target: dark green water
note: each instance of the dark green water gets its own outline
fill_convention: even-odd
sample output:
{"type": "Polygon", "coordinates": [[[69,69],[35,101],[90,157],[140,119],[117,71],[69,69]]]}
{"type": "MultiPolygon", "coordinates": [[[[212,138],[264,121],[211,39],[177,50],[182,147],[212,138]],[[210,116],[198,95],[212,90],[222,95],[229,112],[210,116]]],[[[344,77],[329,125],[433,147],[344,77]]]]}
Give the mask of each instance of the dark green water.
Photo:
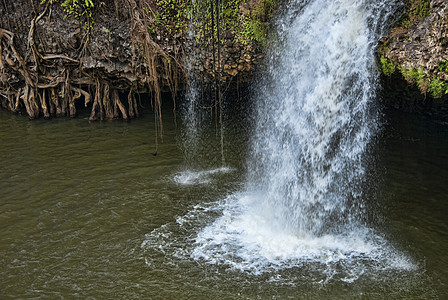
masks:
{"type": "MultiPolygon", "coordinates": [[[[228,171],[207,174],[207,181],[195,181],[191,184],[178,184],[172,179],[187,168],[181,146],[182,124],[178,119],[176,126],[171,112],[167,108],[164,121],[164,137],[159,146],[158,155],[154,156],[154,126],[152,113],[148,110],[143,118],[128,123],[117,121],[91,124],[85,118],[29,121],[23,117],[0,111],[0,299],[32,298],[41,299],[301,299],[447,299],[448,292],[448,126],[400,113],[388,113],[380,144],[375,152],[377,159],[378,201],[372,204],[371,213],[378,217],[378,227],[395,247],[410,257],[418,267],[415,271],[390,273],[383,278],[361,277],[353,282],[343,282],[335,277],[327,282],[314,281],[323,274],[308,274],[307,267],[274,271],[256,275],[198,261],[174,250],[191,248],[189,233],[199,229],[184,227],[176,232],[176,224],[196,206],[218,201],[241,188],[244,179],[249,127],[241,113],[233,113],[226,119],[224,152],[228,171]],[[162,228],[167,235],[159,235],[161,246],[142,247],[147,235],[162,228]]],[[[211,122],[206,141],[201,144],[199,155],[203,169],[213,170],[221,166],[220,144],[211,122]]],[[[196,222],[202,227],[213,220],[213,215],[196,222]]]]}

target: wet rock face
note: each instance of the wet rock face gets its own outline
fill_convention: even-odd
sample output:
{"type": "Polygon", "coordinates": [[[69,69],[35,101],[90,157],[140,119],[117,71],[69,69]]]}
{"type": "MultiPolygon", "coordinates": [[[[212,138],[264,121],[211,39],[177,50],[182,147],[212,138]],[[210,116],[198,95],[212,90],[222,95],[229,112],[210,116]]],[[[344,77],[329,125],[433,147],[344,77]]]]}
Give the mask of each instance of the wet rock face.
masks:
{"type": "Polygon", "coordinates": [[[213,83],[217,73],[219,73],[219,79],[222,85],[228,85],[234,88],[240,84],[244,85],[249,83],[253,77],[255,71],[262,63],[264,56],[261,49],[257,49],[250,45],[234,44],[231,40],[223,41],[220,51],[220,59],[221,63],[218,63],[218,58],[215,52],[215,58],[211,49],[207,49],[196,47],[192,42],[189,49],[195,49],[188,54],[188,58],[190,66],[190,71],[194,77],[206,83],[213,83]]]}
{"type": "Polygon", "coordinates": [[[395,65],[410,69],[414,68],[418,70],[422,69],[423,73],[429,77],[437,76],[444,81],[448,81],[448,72],[439,66],[448,60],[448,1],[444,0],[432,0],[430,3],[430,10],[429,15],[420,22],[406,29],[399,27],[393,29],[391,35],[382,41],[385,45],[384,56],[391,60],[395,65]]]}

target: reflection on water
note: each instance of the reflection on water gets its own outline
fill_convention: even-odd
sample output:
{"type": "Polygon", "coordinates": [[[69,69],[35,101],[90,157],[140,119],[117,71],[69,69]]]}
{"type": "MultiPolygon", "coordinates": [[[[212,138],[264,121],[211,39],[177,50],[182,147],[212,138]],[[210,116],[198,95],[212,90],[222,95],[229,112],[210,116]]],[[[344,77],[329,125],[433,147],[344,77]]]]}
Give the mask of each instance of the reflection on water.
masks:
{"type": "MultiPolygon", "coordinates": [[[[321,266],[304,262],[294,267],[267,272],[258,275],[223,264],[213,264],[192,258],[195,240],[201,230],[220,218],[225,221],[224,208],[229,196],[240,190],[244,175],[248,130],[241,114],[231,114],[237,121],[226,120],[226,161],[229,172],[218,172],[205,176],[207,183],[178,184],[172,180],[176,175],[185,174],[183,155],[178,143],[181,123],[176,128],[168,109],[164,119],[164,140],[157,156],[152,156],[154,135],[151,112],[147,112],[144,118],[127,123],[121,122],[88,123],[85,119],[57,119],[50,121],[31,121],[0,110],[0,227],[0,298],[76,298],[138,298],[155,299],[222,298],[228,299],[255,298],[371,298],[442,299],[448,296],[448,235],[448,208],[446,179],[448,170],[448,127],[423,118],[388,112],[387,121],[377,151],[378,200],[369,206],[384,237],[416,264],[417,271],[379,273],[380,277],[362,276],[352,282],[349,277],[340,278],[338,274],[323,274],[321,266]]],[[[210,124],[210,145],[203,157],[204,170],[214,170],[221,167],[219,139],[214,136],[214,124],[210,124]]],[[[331,273],[341,267],[336,261],[331,273]]]]}

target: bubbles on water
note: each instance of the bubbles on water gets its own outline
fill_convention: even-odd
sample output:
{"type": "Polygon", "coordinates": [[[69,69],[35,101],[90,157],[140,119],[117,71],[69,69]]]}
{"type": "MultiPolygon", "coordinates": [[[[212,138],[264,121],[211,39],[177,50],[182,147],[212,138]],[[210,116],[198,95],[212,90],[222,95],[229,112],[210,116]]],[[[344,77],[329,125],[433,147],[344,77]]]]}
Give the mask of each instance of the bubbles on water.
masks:
{"type": "Polygon", "coordinates": [[[196,260],[212,264],[224,264],[241,271],[247,271],[257,274],[293,268],[302,268],[306,265],[314,265],[317,271],[331,277],[337,273],[341,280],[352,281],[367,272],[374,273],[378,271],[391,269],[407,271],[416,269],[416,265],[411,262],[404,254],[396,252],[388,246],[386,241],[372,230],[361,226],[357,230],[350,229],[346,233],[335,235],[312,236],[307,234],[289,232],[275,226],[261,214],[260,210],[256,207],[259,199],[253,195],[236,194],[227,199],[221,216],[210,225],[202,229],[195,238],[195,246],[190,255],[196,260]]]}

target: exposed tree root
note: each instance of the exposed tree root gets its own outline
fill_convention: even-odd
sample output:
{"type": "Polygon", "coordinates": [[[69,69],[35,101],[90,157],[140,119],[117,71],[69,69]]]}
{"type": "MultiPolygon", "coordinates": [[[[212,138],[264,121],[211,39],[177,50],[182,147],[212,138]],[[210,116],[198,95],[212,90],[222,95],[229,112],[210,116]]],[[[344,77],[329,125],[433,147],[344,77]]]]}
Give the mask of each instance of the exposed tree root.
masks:
{"type": "Polygon", "coordinates": [[[48,21],[53,9],[62,9],[58,6],[52,6],[48,0],[44,6],[30,0],[33,16],[30,22],[25,45],[16,42],[16,34],[9,29],[0,28],[0,107],[16,112],[24,111],[30,119],[60,117],[75,117],[77,113],[76,104],[83,100],[85,108],[91,104],[90,121],[120,119],[128,120],[140,116],[135,93],[148,91],[152,97],[152,102],[155,113],[157,131],[162,134],[161,85],[168,86],[174,99],[179,85],[179,74],[184,73],[178,47],[174,45],[170,53],[163,50],[161,46],[153,41],[147,28],[150,21],[144,9],[152,4],[147,0],[116,0],[114,3],[128,8],[131,25],[132,45],[134,56],[132,63],[132,78],[115,78],[103,70],[85,69],[82,59],[89,54],[89,39],[84,36],[82,44],[78,47],[78,54],[72,57],[62,53],[52,53],[45,50],[45,43],[41,43],[38,27],[48,21]],[[122,102],[120,94],[127,94],[127,103],[122,102]]]}

